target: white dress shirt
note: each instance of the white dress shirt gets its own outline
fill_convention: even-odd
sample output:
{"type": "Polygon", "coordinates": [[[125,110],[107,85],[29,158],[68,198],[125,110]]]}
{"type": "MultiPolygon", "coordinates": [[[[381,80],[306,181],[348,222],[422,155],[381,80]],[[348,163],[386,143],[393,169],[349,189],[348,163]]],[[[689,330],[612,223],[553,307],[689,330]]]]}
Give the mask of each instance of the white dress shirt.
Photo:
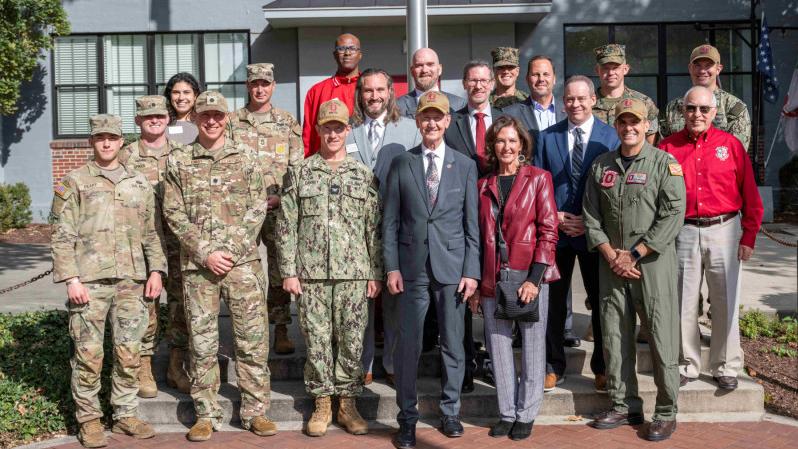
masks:
{"type": "Polygon", "coordinates": [[[367,138],[368,140],[368,134],[373,122],[375,122],[375,126],[374,130],[377,135],[377,140],[378,144],[374,150],[378,151],[381,145],[385,130],[385,119],[387,116],[387,111],[384,111],[378,118],[374,119],[367,115],[366,115],[364,123],[367,138]]]}
{"type": "Polygon", "coordinates": [[[426,180],[426,175],[429,163],[428,154],[431,153],[435,155],[434,157],[436,169],[438,173],[438,177],[439,183],[442,178],[444,156],[445,152],[445,142],[442,140],[440,144],[436,148],[432,149],[428,148],[422,143],[423,153],[423,161],[424,175],[426,180]]]}
{"type": "Polygon", "coordinates": [[[568,146],[569,158],[572,161],[571,157],[576,135],[575,128],[579,127],[582,131],[582,138],[583,158],[584,160],[584,155],[587,149],[587,145],[589,140],[594,122],[594,116],[591,114],[589,118],[585,122],[578,126],[574,124],[569,120],[568,125],[567,142],[568,146]]]}
{"type": "Polygon", "coordinates": [[[491,126],[492,122],[491,109],[490,105],[488,105],[481,111],[474,110],[469,104],[468,109],[469,122],[472,140],[472,143],[474,143],[474,148],[476,148],[476,118],[474,114],[478,112],[482,112],[486,115],[482,118],[485,124],[486,135],[487,133],[487,129],[491,126]]]}

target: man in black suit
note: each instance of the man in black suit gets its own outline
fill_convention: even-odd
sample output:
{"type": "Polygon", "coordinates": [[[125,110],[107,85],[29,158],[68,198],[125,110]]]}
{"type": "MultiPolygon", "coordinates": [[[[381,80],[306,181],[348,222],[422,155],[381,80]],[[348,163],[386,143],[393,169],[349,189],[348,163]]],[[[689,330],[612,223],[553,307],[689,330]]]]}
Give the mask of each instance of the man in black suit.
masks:
{"type": "MultiPolygon", "coordinates": [[[[433,50],[429,48],[421,48],[414,53],[411,62],[410,71],[415,85],[415,89],[402,96],[397,99],[397,105],[402,115],[411,118],[415,116],[419,97],[428,91],[439,91],[439,80],[442,73],[442,66],[439,61],[437,53],[433,50]]],[[[466,102],[463,98],[450,93],[441,91],[447,97],[450,107],[450,113],[455,111],[465,106],[466,102]]]]}
{"type": "Polygon", "coordinates": [[[536,55],[529,60],[526,80],[530,90],[530,96],[524,101],[508,106],[502,110],[505,114],[510,115],[522,121],[534,138],[542,131],[565,118],[565,114],[561,105],[557,105],[553,92],[556,81],[555,70],[551,59],[543,55],[536,55]]]}
{"type": "Polygon", "coordinates": [[[427,309],[432,303],[437,310],[441,343],[442,373],[441,379],[442,391],[440,404],[443,433],[450,437],[463,436],[463,428],[459,420],[460,394],[465,368],[465,359],[462,342],[466,305],[464,301],[475,292],[480,274],[477,182],[477,168],[472,160],[446,145],[443,136],[451,120],[448,99],[440,92],[428,92],[420,98],[415,121],[422,135],[422,144],[394,158],[388,176],[383,215],[383,245],[389,293],[400,296],[398,302],[399,335],[394,354],[395,377],[400,429],[392,441],[397,448],[415,448],[415,427],[418,420],[416,381],[421,345],[421,330],[427,309]]]}

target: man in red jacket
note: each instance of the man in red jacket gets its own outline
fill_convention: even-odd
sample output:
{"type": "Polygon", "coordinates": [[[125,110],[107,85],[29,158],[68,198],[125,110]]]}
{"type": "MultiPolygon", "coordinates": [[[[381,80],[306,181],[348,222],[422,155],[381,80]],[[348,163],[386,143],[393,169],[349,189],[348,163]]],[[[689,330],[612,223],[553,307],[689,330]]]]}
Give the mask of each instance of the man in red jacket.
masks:
{"type": "Polygon", "coordinates": [[[672,154],[682,166],[686,190],[686,204],[685,223],[677,238],[677,253],[679,260],[679,284],[681,299],[681,328],[683,360],[680,369],[680,382],[681,386],[697,378],[701,369],[700,331],[698,325],[698,301],[702,278],[706,278],[712,303],[712,328],[709,369],[719,388],[729,390],[737,389],[737,376],[742,367],[742,354],[739,335],[738,310],[741,262],[748,260],[753,253],[756,236],[763,216],[763,206],[757,188],[751,163],[743,145],[733,135],[715,128],[712,124],[717,112],[716,98],[708,88],[696,85],[685,94],[683,110],[685,129],[661,141],[660,148],[672,154]]]}
{"type": "Polygon", "coordinates": [[[302,135],[304,146],[305,158],[319,151],[320,139],[315,127],[318,111],[321,104],[334,98],[341,100],[347,107],[349,111],[354,111],[354,100],[356,84],[360,74],[359,63],[362,57],[360,42],[356,36],[346,33],[337,37],[333,53],[338,67],[335,75],[316,84],[308,91],[305,98],[302,135]]]}

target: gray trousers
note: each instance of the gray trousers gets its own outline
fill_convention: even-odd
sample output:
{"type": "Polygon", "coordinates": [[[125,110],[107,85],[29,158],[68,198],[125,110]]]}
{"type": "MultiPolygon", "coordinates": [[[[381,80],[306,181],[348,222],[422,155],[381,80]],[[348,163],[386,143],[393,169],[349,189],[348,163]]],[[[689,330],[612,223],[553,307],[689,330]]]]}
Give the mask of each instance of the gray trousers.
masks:
{"type": "MultiPolygon", "coordinates": [[[[384,341],[382,363],[387,374],[394,374],[393,359],[393,353],[398,332],[397,309],[397,297],[388,293],[387,288],[384,288],[381,294],[384,341]]],[[[363,368],[364,373],[372,373],[374,357],[376,352],[375,345],[375,301],[369,301],[369,316],[366,330],[364,336],[362,360],[363,368]]]]}
{"type": "Polygon", "coordinates": [[[441,284],[434,280],[428,263],[427,269],[412,281],[404,281],[404,291],[397,299],[398,305],[399,333],[394,352],[395,379],[399,412],[396,420],[401,424],[414,424],[418,421],[417,396],[416,384],[419,358],[421,353],[424,321],[428,307],[432,304],[436,308],[440,340],[442,366],[440,411],[444,415],[458,415],[460,408],[460,396],[465,370],[465,356],[463,344],[465,303],[459,302],[455,296],[457,284],[441,284]]]}
{"type": "Polygon", "coordinates": [[[500,419],[504,421],[516,421],[527,423],[534,421],[538,414],[543,401],[543,388],[546,371],[546,326],[548,311],[548,284],[542,284],[537,300],[539,304],[539,321],[534,323],[524,322],[518,323],[523,343],[521,355],[520,378],[517,373],[512,345],[513,321],[503,320],[494,318],[496,307],[496,298],[484,298],[481,304],[484,316],[485,334],[488,350],[491,356],[491,362],[496,388],[500,419]]]}

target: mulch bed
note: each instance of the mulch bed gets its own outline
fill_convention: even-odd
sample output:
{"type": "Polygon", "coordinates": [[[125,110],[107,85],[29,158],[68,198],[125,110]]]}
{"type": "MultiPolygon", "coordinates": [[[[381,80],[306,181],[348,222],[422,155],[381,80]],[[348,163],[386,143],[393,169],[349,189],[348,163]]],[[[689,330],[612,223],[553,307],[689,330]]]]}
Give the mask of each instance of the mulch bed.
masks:
{"type": "Polygon", "coordinates": [[[48,224],[28,224],[25,228],[17,229],[11,229],[3,233],[0,233],[0,243],[25,244],[50,244],[51,226],[48,224]]]}
{"type": "MultiPolygon", "coordinates": [[[[760,337],[754,340],[743,337],[741,339],[746,368],[750,376],[763,386],[765,391],[765,407],[768,412],[798,419],[798,357],[782,357],[768,351],[771,347],[784,345],[782,343],[778,343],[775,338],[760,337]]],[[[789,347],[794,350],[798,350],[798,346],[793,343],[789,347]]]]}

